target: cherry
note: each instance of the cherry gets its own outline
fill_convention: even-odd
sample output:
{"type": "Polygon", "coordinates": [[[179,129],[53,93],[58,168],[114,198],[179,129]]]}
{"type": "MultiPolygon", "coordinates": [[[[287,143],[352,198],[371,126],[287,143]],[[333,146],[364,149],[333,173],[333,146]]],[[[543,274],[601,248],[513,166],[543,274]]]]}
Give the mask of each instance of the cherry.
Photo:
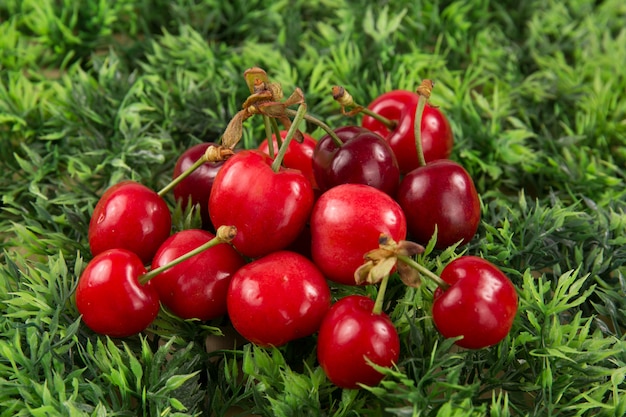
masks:
{"type": "MultiPolygon", "coordinates": [[[[318,187],[313,172],[313,155],[317,142],[313,137],[305,133],[302,133],[303,139],[302,143],[291,141],[284,156],[283,163],[284,167],[300,170],[311,183],[314,189],[318,187]]],[[[268,140],[266,139],[259,144],[258,149],[266,154],[270,155],[268,140]]],[[[279,149],[278,143],[274,134],[273,137],[273,149],[279,149]]],[[[281,139],[285,139],[287,132],[286,130],[280,130],[281,139]]]]}
{"type": "Polygon", "coordinates": [[[232,245],[245,256],[255,258],[285,248],[295,240],[304,228],[308,220],[314,200],[312,185],[300,171],[281,167],[276,173],[272,168],[273,159],[258,150],[244,150],[229,158],[216,176],[209,200],[209,211],[212,222],[215,227],[228,224],[236,227],[238,231],[232,245]]]}
{"type": "Polygon", "coordinates": [[[302,255],[288,251],[277,251],[251,262],[238,270],[232,278],[227,296],[228,314],[234,327],[238,333],[249,341],[260,346],[281,346],[290,341],[310,335],[317,331],[323,318],[330,306],[330,290],[323,275],[313,263],[302,255]]]}
{"type": "Polygon", "coordinates": [[[379,190],[370,186],[361,184],[341,184],[321,194],[314,206],[310,218],[311,232],[311,250],[313,260],[328,279],[345,285],[356,285],[355,272],[363,262],[364,255],[379,246],[379,238],[381,234],[386,234],[396,241],[400,241],[406,238],[407,225],[405,216],[400,206],[390,196],[379,190]]]}
{"type": "Polygon", "coordinates": [[[329,134],[324,135],[318,142],[314,150],[313,159],[313,172],[319,188],[325,190],[333,187],[329,184],[326,184],[326,172],[329,168],[333,158],[338,149],[346,142],[358,134],[368,132],[369,130],[357,125],[345,125],[332,130],[340,142],[335,141],[329,134]]]}
{"type": "Polygon", "coordinates": [[[88,264],[80,276],[75,293],[77,307],[82,317],[83,322],[94,332],[118,338],[130,336],[141,332],[151,324],[158,314],[160,307],[158,294],[154,287],[149,282],[144,285],[139,283],[138,278],[146,273],[143,262],[136,254],[125,249],[117,248],[103,251],[97,254],[88,264]]]}
{"type": "MultiPolygon", "coordinates": [[[[210,320],[226,314],[226,296],[231,276],[246,263],[241,255],[231,246],[227,244],[219,244],[208,249],[179,264],[175,265],[152,278],[151,282],[158,293],[162,304],[177,316],[186,319],[210,320]]],[[[151,268],[153,270],[168,264],[188,252],[210,241],[215,235],[207,231],[196,229],[188,229],[176,233],[169,237],[160,247],[154,257],[151,268]]]]}
{"type": "Polygon", "coordinates": [[[334,131],[344,143],[340,145],[334,142],[330,136],[326,135],[318,141],[314,157],[318,162],[313,164],[314,173],[322,191],[329,189],[339,184],[352,183],[369,185],[393,196],[399,184],[400,173],[396,157],[386,141],[381,136],[366,129],[351,126],[347,126],[334,131]]]}
{"type": "Polygon", "coordinates": [[[480,200],[477,191],[469,174],[460,164],[450,160],[438,160],[429,163],[410,172],[401,181],[396,198],[406,216],[410,236],[419,243],[427,244],[437,228],[437,239],[435,247],[441,249],[448,247],[458,242],[465,244],[470,241],[477,231],[481,217],[480,200]]]}
{"type": "Polygon", "coordinates": [[[145,265],[150,262],[154,254],[163,241],[171,234],[171,215],[167,204],[156,192],[141,184],[134,181],[122,181],[106,190],[96,205],[91,218],[88,233],[88,239],[91,251],[94,256],[108,249],[122,248],[136,253],[145,265]]]}
{"type": "Polygon", "coordinates": [[[443,268],[440,278],[449,285],[448,289],[440,287],[435,291],[432,309],[433,320],[440,333],[447,338],[462,336],[455,344],[470,349],[479,349],[496,344],[506,337],[510,330],[518,309],[518,299],[516,290],[512,283],[500,269],[485,259],[475,256],[462,256],[452,261],[443,268]]]}
{"type": "Polygon", "coordinates": [[[360,388],[360,384],[371,386],[378,384],[383,379],[383,374],[374,369],[366,359],[377,365],[384,367],[391,367],[399,360],[400,343],[398,334],[390,318],[384,313],[373,313],[375,302],[367,297],[360,295],[351,295],[343,298],[333,304],[320,326],[317,342],[317,357],[320,364],[330,381],[341,388],[352,389],[360,388]]]}
{"type": "MultiPolygon", "coordinates": [[[[215,177],[225,161],[219,162],[205,162],[197,168],[174,187],[173,192],[175,199],[180,201],[184,209],[190,203],[199,206],[203,228],[211,230],[212,226],[208,212],[208,202],[210,193],[215,177]]],[[[208,147],[217,144],[205,142],[193,146],[184,151],[179,157],[175,165],[173,172],[173,178],[176,178],[194,165],[205,153],[208,147]]]]}
{"type": "MultiPolygon", "coordinates": [[[[369,104],[368,109],[372,112],[383,116],[397,125],[391,128],[375,118],[366,114],[361,121],[362,126],[379,134],[385,138],[396,155],[401,172],[405,174],[420,166],[415,144],[415,134],[414,130],[416,110],[419,98],[419,94],[413,92],[401,90],[394,90],[382,94],[376,98],[369,104]]],[[[424,157],[426,162],[449,158],[453,148],[454,140],[451,128],[448,120],[442,112],[436,107],[426,104],[421,121],[421,139],[424,157]]]]}

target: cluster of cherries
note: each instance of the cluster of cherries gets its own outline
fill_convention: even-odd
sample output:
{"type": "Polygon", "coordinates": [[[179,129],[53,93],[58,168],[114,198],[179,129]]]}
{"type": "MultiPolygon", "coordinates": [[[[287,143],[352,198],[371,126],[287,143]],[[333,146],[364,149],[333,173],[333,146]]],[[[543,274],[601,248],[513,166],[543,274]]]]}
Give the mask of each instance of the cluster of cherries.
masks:
{"type": "Polygon", "coordinates": [[[95,332],[115,337],[126,337],[147,329],[163,307],[180,318],[207,321],[226,315],[242,337],[260,346],[277,346],[317,333],[317,357],[331,382],[345,389],[377,384],[383,376],[371,364],[389,368],[399,361],[400,339],[392,321],[382,310],[384,293],[390,276],[398,276],[408,285],[417,286],[424,279],[432,279],[438,286],[433,295],[432,318],[437,329],[444,337],[456,337],[458,346],[476,349],[496,344],[508,334],[517,311],[517,292],[508,278],[493,264],[477,256],[460,256],[446,265],[439,277],[413,259],[431,241],[439,249],[467,243],[476,233],[480,219],[480,201],[472,179],[461,165],[449,159],[454,143],[449,123],[439,109],[427,103],[433,85],[427,80],[414,92],[396,90],[381,95],[366,107],[357,105],[344,89],[336,86],[332,93],[346,115],[364,114],[361,124],[331,128],[307,113],[303,95],[299,89],[284,101],[279,84],[271,83],[262,69],[250,68],[244,75],[252,93],[230,122],[219,144],[203,142],[186,150],[176,162],[172,182],[159,193],[135,181],[124,181],[107,189],[93,210],[88,237],[93,257],[79,278],[75,301],[85,324],[95,332]],[[163,196],[171,190],[179,203],[200,209],[203,227],[172,232],[171,212],[163,196]],[[258,114],[263,117],[268,138],[255,149],[237,149],[244,121],[258,114]],[[348,286],[380,284],[376,300],[355,293],[333,302],[330,284],[348,286]],[[326,135],[317,140],[297,129],[304,119],[325,129],[326,135]],[[297,112],[288,107],[299,104],[297,112]]]}

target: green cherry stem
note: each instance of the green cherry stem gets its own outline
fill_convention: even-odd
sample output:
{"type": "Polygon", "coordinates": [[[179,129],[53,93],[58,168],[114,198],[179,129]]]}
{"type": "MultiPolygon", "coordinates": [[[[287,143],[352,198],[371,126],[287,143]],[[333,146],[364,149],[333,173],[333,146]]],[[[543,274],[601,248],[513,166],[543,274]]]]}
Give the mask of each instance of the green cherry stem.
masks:
{"type": "Polygon", "coordinates": [[[302,103],[298,108],[293,119],[290,127],[279,149],[278,153],[271,166],[274,172],[278,172],[281,166],[289,145],[297,130],[299,125],[305,117],[307,109],[306,103],[302,103]]]}
{"type": "Polygon", "coordinates": [[[421,123],[425,106],[430,97],[431,91],[434,85],[431,80],[425,79],[417,89],[418,99],[414,122],[414,133],[416,150],[420,167],[426,165],[423,148],[421,134],[421,123]]]}
{"type": "Polygon", "coordinates": [[[151,279],[163,272],[211,248],[219,244],[232,242],[237,232],[236,226],[220,226],[217,230],[214,238],[202,245],[178,257],[166,264],[147,272],[140,277],[139,278],[139,283],[144,285],[151,279]]]}
{"type": "Polygon", "coordinates": [[[268,152],[270,157],[274,159],[275,153],[274,144],[272,138],[272,134],[273,130],[271,121],[269,116],[265,115],[263,115],[263,119],[265,127],[265,131],[268,145],[268,152]]]}
{"type": "Polygon", "coordinates": [[[437,275],[422,265],[415,261],[412,257],[398,254],[397,259],[413,268],[429,279],[433,281],[438,286],[444,290],[449,288],[451,286],[437,275]]]}
{"type": "MultiPolygon", "coordinates": [[[[319,127],[327,133],[332,139],[335,144],[339,146],[343,146],[343,143],[336,134],[331,127],[322,121],[315,117],[308,114],[305,114],[303,119],[319,127]]],[[[296,115],[296,111],[289,109],[285,109],[286,114],[293,116],[292,117],[296,115]]]]}
{"type": "Polygon", "coordinates": [[[382,279],[380,283],[378,291],[372,313],[378,315],[382,313],[383,304],[386,290],[389,279],[389,274],[386,274],[382,279]]]}

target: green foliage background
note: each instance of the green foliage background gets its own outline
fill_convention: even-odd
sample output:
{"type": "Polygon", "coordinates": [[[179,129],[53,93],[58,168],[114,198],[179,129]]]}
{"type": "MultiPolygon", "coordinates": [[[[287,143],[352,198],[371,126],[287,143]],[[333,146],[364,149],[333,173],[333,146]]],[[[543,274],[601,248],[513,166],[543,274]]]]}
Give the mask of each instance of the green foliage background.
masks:
{"type": "MultiPolygon", "coordinates": [[[[625,189],[626,141],[626,4],[622,0],[432,1],[297,0],[293,1],[143,0],[5,0],[0,5],[0,244],[3,248],[0,282],[0,416],[223,416],[235,410],[265,416],[622,416],[626,414],[626,193],[625,189]],[[483,201],[483,222],[469,247],[429,253],[422,260],[437,273],[451,257],[464,253],[478,254],[500,265],[519,288],[520,310],[510,336],[497,346],[479,351],[458,350],[436,333],[429,315],[430,289],[408,289],[392,283],[385,308],[397,325],[403,342],[401,362],[378,387],[343,392],[328,382],[315,362],[313,337],[271,351],[248,346],[208,354],[204,338],[219,333],[223,323],[182,322],[163,313],[148,334],[119,341],[96,336],[83,326],[71,299],[74,286],[89,257],[86,233],[91,211],[104,188],[130,177],[158,190],[168,182],[178,154],[194,143],[217,140],[248,94],[241,73],[250,66],[260,66],[289,93],[296,85],[304,90],[310,112],[334,126],[346,123],[329,91],[334,84],[344,85],[361,104],[390,89],[414,89],[424,77],[437,81],[431,101],[442,108],[453,125],[456,143],[453,158],[465,166],[474,179],[483,201]]],[[[263,125],[249,121],[245,125],[244,146],[253,146],[263,138],[263,125]]],[[[176,228],[190,227],[193,217],[178,211],[176,228]]],[[[376,288],[358,289],[373,296],[376,288]]]]}

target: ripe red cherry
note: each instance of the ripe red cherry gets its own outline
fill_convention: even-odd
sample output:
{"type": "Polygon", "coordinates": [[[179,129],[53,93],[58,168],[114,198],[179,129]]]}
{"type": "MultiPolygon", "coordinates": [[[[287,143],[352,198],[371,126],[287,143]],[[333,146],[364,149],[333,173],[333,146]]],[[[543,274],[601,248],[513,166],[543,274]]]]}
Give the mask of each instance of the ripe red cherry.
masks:
{"type": "MultiPolygon", "coordinates": [[[[334,155],[339,147],[339,145],[333,141],[330,135],[324,135],[318,142],[314,150],[313,159],[313,171],[319,188],[325,190],[329,189],[331,186],[325,183],[326,173],[334,156],[334,155]]],[[[353,137],[360,133],[369,132],[369,130],[357,125],[347,125],[334,129],[334,132],[341,142],[344,143],[353,137]]]]}
{"type": "Polygon", "coordinates": [[[313,205],[314,195],[311,184],[301,172],[297,170],[282,168],[277,173],[271,169],[272,159],[267,155],[257,150],[244,150],[229,158],[217,175],[213,187],[209,200],[209,213],[214,226],[231,225],[237,227],[237,234],[232,243],[244,256],[256,258],[284,248],[294,242],[306,225],[313,205]]]}
{"type": "Polygon", "coordinates": [[[151,324],[158,314],[160,307],[158,295],[156,291],[149,282],[144,285],[139,283],[138,278],[147,272],[142,261],[135,253],[123,249],[111,249],[102,252],[95,256],[88,264],[80,276],[75,293],[77,307],[85,324],[96,333],[118,338],[130,336],[141,332],[151,324]]]}
{"type": "MultiPolygon", "coordinates": [[[[368,115],[364,116],[361,122],[362,126],[379,134],[386,139],[397,157],[400,171],[404,174],[420,166],[415,144],[415,135],[414,131],[415,117],[419,95],[413,92],[400,90],[395,90],[381,94],[368,105],[369,109],[397,123],[396,127],[391,131],[381,122],[368,115]]],[[[443,113],[436,107],[426,104],[423,113],[421,124],[421,137],[424,155],[426,162],[448,158],[451,154],[454,142],[452,131],[449,122],[443,113]]]]}
{"type": "Polygon", "coordinates": [[[412,239],[419,243],[426,244],[432,236],[437,225],[437,237],[436,248],[443,249],[460,241],[464,244],[470,241],[477,231],[481,218],[479,197],[473,182],[467,171],[459,164],[450,160],[438,160],[429,163],[408,173],[401,182],[396,198],[406,215],[409,233],[412,239]]]}
{"type": "Polygon", "coordinates": [[[398,334],[392,322],[385,313],[376,314],[372,312],[375,302],[369,298],[361,295],[350,295],[339,300],[333,305],[323,320],[319,331],[317,343],[317,358],[322,368],[331,382],[340,387],[348,389],[356,389],[362,384],[369,386],[374,386],[382,380],[383,374],[377,371],[367,362],[365,358],[382,367],[391,367],[399,360],[400,343],[398,334]]]}
{"type": "Polygon", "coordinates": [[[379,237],[383,232],[397,242],[406,239],[406,218],[400,206],[390,196],[375,188],[361,184],[342,184],[323,193],[318,199],[311,214],[311,250],[313,260],[327,278],[341,284],[356,285],[354,274],[357,268],[364,263],[364,254],[379,247],[379,237]]]}
{"type": "Polygon", "coordinates": [[[393,196],[399,184],[400,173],[396,157],[386,141],[381,136],[366,129],[352,126],[345,126],[334,131],[343,143],[340,147],[329,135],[323,136],[317,144],[313,159],[318,161],[313,164],[314,173],[321,190],[325,191],[337,185],[349,183],[364,184],[371,186],[393,196]]]}
{"type": "MultiPolygon", "coordinates": [[[[283,159],[283,165],[288,168],[300,170],[311,183],[314,189],[318,187],[313,172],[313,155],[317,142],[313,137],[305,133],[302,133],[304,141],[300,144],[293,139],[289,144],[283,159]]],[[[264,153],[269,155],[269,148],[267,138],[259,144],[258,149],[264,153]]],[[[275,153],[277,153],[279,148],[275,135],[272,135],[275,153]]],[[[279,132],[283,140],[287,134],[287,130],[283,130],[279,132]]]]}
{"type": "Polygon", "coordinates": [[[237,271],[231,281],[227,297],[228,314],[235,329],[247,340],[260,346],[281,346],[290,341],[310,335],[317,331],[323,318],[330,306],[330,290],[323,275],[312,262],[303,256],[289,251],[278,251],[253,261],[237,271]]]}
{"type": "Polygon", "coordinates": [[[432,311],[434,323],[441,334],[447,338],[464,336],[455,343],[463,348],[478,349],[496,344],[506,337],[510,330],[518,308],[518,300],[517,293],[513,284],[499,268],[482,258],[474,256],[462,256],[452,261],[442,270],[441,278],[451,286],[444,290],[439,288],[435,291],[432,311]]]}
{"type": "MultiPolygon", "coordinates": [[[[186,319],[210,320],[226,314],[226,296],[231,276],[246,263],[241,255],[230,245],[223,243],[212,247],[189,259],[180,263],[153,277],[150,281],[158,293],[162,304],[177,316],[186,319]]],[[[159,267],[169,264],[174,260],[208,242],[215,237],[212,233],[197,229],[189,229],[175,233],[164,242],[156,253],[151,266],[153,270],[159,267]]]]}
{"type": "Polygon", "coordinates": [[[107,189],[96,205],[90,221],[88,236],[89,243],[92,254],[96,255],[108,249],[123,248],[136,253],[145,264],[149,263],[161,243],[167,239],[171,231],[171,214],[165,201],[154,191],[143,185],[133,181],[123,181],[107,189]]]}
{"type": "MultiPolygon", "coordinates": [[[[206,162],[196,169],[188,176],[175,186],[173,190],[174,196],[176,200],[180,200],[184,209],[191,199],[191,205],[199,205],[203,228],[208,229],[212,229],[210,218],[208,212],[208,202],[210,193],[215,177],[225,161],[220,162],[206,162]]],[[[217,144],[207,142],[194,145],[182,153],[177,161],[173,171],[173,178],[177,178],[182,173],[191,167],[206,151],[209,146],[217,144]]]]}

